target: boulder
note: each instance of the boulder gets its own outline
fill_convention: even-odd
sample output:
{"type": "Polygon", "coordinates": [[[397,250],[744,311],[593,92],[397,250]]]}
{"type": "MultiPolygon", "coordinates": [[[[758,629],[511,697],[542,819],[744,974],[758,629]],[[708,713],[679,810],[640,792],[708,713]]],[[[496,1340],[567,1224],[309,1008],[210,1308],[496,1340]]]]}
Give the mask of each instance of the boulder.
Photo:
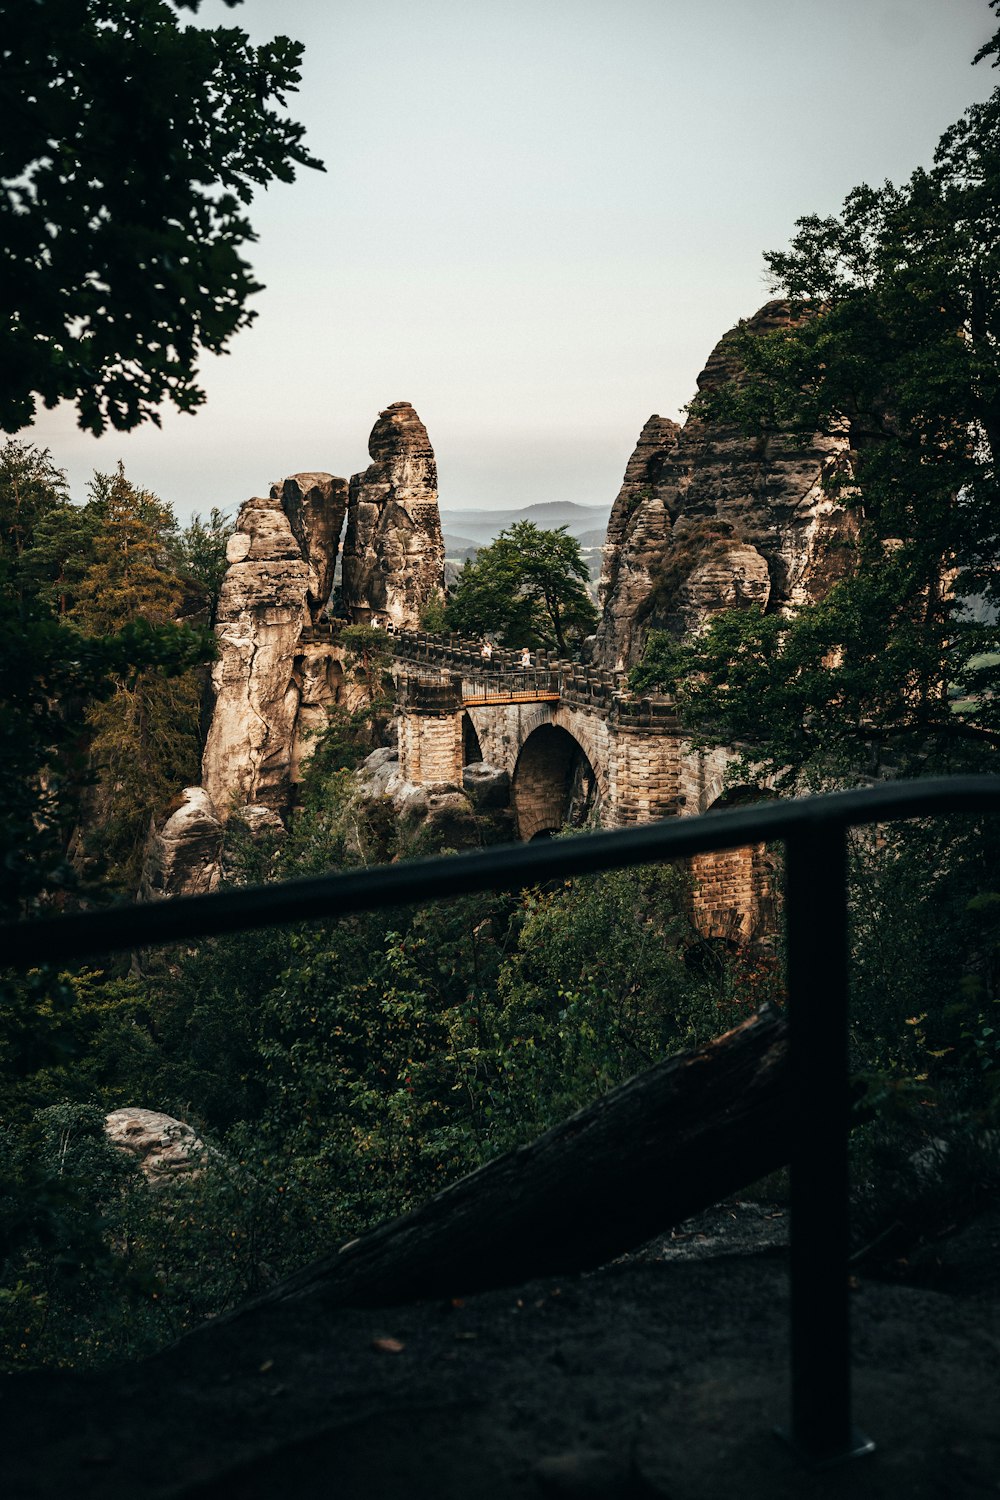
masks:
{"type": "Polygon", "coordinates": [[[394,747],[380,747],[369,754],[357,769],[358,786],[365,796],[380,797],[389,794],[388,788],[391,780],[399,781],[399,759],[398,750],[394,747]]]}
{"type": "Polygon", "coordinates": [[[476,762],[465,767],[463,771],[463,788],[477,812],[494,811],[509,807],[511,790],[510,777],[507,772],[486,762],[476,762]]]}
{"type": "Polygon", "coordinates": [[[474,810],[469,798],[461,792],[449,789],[438,791],[431,790],[428,795],[425,827],[434,847],[441,849],[461,849],[477,847],[481,840],[474,810]]]}
{"type": "Polygon", "coordinates": [[[261,839],[265,837],[282,838],[286,831],[283,821],[273,808],[256,804],[250,804],[239,809],[239,821],[253,839],[261,839]]]}
{"type": "Polygon", "coordinates": [[[236,808],[225,826],[221,857],[222,878],[229,884],[241,884],[265,878],[271,856],[287,831],[283,819],[274,808],[256,803],[236,808]]]}
{"type": "Polygon", "coordinates": [[[140,899],[149,900],[167,896],[200,894],[214,891],[220,880],[223,828],[209,794],[202,787],[188,787],[180,794],[179,803],[169,810],[160,828],[152,822],[146,847],[139,893],[140,899]]]}
{"type": "Polygon", "coordinates": [[[161,1185],[193,1172],[198,1168],[209,1148],[190,1126],[166,1114],[142,1108],[128,1107],[110,1112],[105,1118],[105,1130],[108,1138],[113,1144],[135,1156],[145,1178],[151,1185],[161,1185]]]}

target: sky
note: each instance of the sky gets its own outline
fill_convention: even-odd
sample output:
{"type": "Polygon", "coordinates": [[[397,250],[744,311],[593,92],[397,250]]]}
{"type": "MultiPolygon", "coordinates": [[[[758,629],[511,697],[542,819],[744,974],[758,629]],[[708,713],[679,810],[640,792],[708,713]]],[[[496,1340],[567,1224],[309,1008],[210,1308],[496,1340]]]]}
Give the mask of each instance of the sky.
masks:
{"type": "Polygon", "coordinates": [[[182,518],[214,506],[230,511],[286,473],[319,469],[345,476],[367,465],[367,437],[380,409],[399,399],[414,403],[437,454],[443,508],[507,508],[555,500],[610,506],[642,425],[652,412],[678,418],[717,339],[769,298],[762,252],[788,245],[798,216],[833,213],[859,182],[898,181],[929,160],[943,130],[1000,81],[1000,74],[970,59],[996,25],[985,0],[480,0],[247,0],[235,10],[204,0],[196,24],[241,26],[258,42],[283,33],[305,42],[304,79],[288,110],[308,126],[306,144],[327,166],[258,194],[250,214],[259,240],[244,251],[264,289],[252,302],[259,316],[222,357],[205,356],[201,372],[208,403],[193,417],[164,408],[163,425],[96,439],[77,430],[72,406],[44,413],[20,437],[49,447],[81,500],[91,472],[124,461],[129,477],[171,503],[182,518]]]}

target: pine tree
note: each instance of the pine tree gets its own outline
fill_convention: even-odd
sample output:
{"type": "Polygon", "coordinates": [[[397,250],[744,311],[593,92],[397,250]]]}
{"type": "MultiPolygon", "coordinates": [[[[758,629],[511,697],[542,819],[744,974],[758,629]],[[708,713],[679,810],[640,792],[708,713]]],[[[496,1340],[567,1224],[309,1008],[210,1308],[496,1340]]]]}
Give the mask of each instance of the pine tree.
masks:
{"type": "MultiPolygon", "coordinates": [[[[200,758],[199,723],[203,681],[194,669],[173,677],[148,668],[119,677],[112,696],[92,706],[87,715],[96,783],[85,822],[84,849],[105,864],[111,878],[134,890],[139,878],[142,853],[151,817],[159,816],[183,785],[198,781],[200,758]]],[[[178,528],[171,509],[150,492],[130,483],[120,462],[115,474],[95,474],[86,510],[93,525],[90,555],[68,616],[90,635],[109,635],[140,620],[155,628],[174,621],[184,600],[185,588],[173,565],[178,528]]]]}

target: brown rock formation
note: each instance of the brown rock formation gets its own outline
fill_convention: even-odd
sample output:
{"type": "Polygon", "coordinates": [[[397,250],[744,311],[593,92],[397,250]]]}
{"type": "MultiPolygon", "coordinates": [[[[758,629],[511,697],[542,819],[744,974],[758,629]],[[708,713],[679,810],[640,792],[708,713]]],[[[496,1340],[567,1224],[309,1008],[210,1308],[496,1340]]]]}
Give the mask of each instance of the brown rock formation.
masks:
{"type": "Polygon", "coordinates": [[[223,821],[235,805],[258,802],[282,809],[287,802],[293,741],[300,697],[293,673],[302,628],[311,624],[309,601],[318,593],[316,576],[302,553],[279,497],[249,499],[242,507],[227,553],[229,563],[218,606],[216,632],[220,654],[213,669],[215,703],[203,760],[203,784],[223,821]]]}
{"type": "Polygon", "coordinates": [[[654,415],[647,420],[625,472],[624,479],[609,518],[599,590],[604,615],[598,636],[603,649],[607,640],[629,643],[638,610],[648,597],[653,586],[650,570],[662,553],[670,536],[671,520],[657,492],[665,461],[680,437],[681,427],[670,419],[654,415]]]}
{"type": "MultiPolygon", "coordinates": [[[[610,532],[602,589],[604,610],[594,654],[608,668],[628,666],[640,658],[649,628],[667,629],[677,636],[704,628],[712,614],[733,606],[758,604],[774,612],[822,597],[847,565],[847,552],[835,544],[853,534],[852,517],[823,490],[823,476],[846,459],[848,435],[816,435],[805,445],[779,435],[765,440],[749,438],[737,428],[689,417],[669,452],[656,448],[658,433],[648,423],[630,466],[651,473],[641,484],[633,521],[610,532]]],[[[740,373],[733,329],[717,345],[698,381],[699,390],[712,390],[740,373]]],[[[764,332],[789,323],[788,304],[772,301],[748,321],[751,331],[764,332]]],[[[622,489],[628,507],[630,475],[622,489]]]]}
{"type": "Polygon", "coordinates": [[[352,477],[343,559],[343,589],[345,605],[354,620],[364,623],[374,615],[389,618],[398,628],[418,627],[424,603],[444,589],[444,547],[438,510],[436,461],[424,426],[409,402],[395,402],[381,413],[368,441],[372,463],[367,470],[352,477]]]}
{"type": "Polygon", "coordinates": [[[105,1118],[105,1132],[111,1143],[136,1157],[142,1174],[151,1185],[161,1185],[179,1177],[188,1176],[198,1168],[208,1149],[204,1142],[188,1124],[163,1113],[143,1108],[129,1107],[110,1112],[105,1118]]]}
{"type": "MultiPolygon", "coordinates": [[[[381,414],[370,438],[371,467],[350,482],[320,471],[294,474],[272,485],[268,498],[251,498],[242,508],[228,550],[229,563],[217,612],[218,659],[213,670],[214,708],[203,761],[203,788],[223,823],[233,808],[261,807],[283,815],[331,706],[342,701],[351,708],[358,691],[345,683],[341,646],[314,629],[330,597],[342,530],[347,517],[342,587],[345,612],[363,622],[378,614],[401,626],[416,626],[426,600],[442,590],[444,550],[437,502],[435,460],[425,429],[409,403],[396,403],[381,414]]],[[[178,889],[166,879],[163,889],[178,889]]]]}
{"type": "Polygon", "coordinates": [[[144,901],[166,895],[208,893],[215,889],[220,879],[223,829],[208,793],[202,787],[188,787],[181,793],[180,804],[171,811],[159,829],[152,825],[146,847],[139,895],[144,901]]]}
{"type": "Polygon", "coordinates": [[[323,473],[307,472],[292,475],[271,486],[271,499],[279,499],[301,553],[316,575],[315,592],[310,591],[310,604],[314,618],[327,603],[331,593],[340,539],[348,507],[348,483],[346,479],[323,473]]]}

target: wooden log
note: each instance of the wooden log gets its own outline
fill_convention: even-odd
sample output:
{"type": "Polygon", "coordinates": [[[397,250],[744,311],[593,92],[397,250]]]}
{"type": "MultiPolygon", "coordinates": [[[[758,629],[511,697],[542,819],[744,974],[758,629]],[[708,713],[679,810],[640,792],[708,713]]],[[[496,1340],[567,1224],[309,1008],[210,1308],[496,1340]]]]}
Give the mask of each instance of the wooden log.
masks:
{"type": "Polygon", "coordinates": [[[451,1297],[522,1282],[542,1275],[574,1273],[603,1264],[788,1162],[791,1135],[786,1020],[771,1007],[694,1052],[677,1055],[638,1075],[530,1143],[480,1167],[405,1216],[382,1225],[278,1283],[246,1307],[314,1295],[327,1305],[386,1306],[441,1296],[451,1297]]]}

